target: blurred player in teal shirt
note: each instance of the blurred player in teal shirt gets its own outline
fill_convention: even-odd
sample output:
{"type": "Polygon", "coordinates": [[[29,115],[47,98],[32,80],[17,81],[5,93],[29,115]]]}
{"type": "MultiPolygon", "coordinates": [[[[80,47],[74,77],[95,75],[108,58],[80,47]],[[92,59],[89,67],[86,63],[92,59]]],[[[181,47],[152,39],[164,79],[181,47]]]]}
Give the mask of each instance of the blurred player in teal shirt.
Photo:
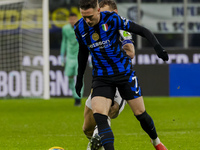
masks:
{"type": "MultiPolygon", "coordinates": [[[[72,13],[70,13],[69,18],[69,24],[65,25],[62,29],[62,35],[61,50],[60,55],[61,53],[61,58],[62,66],[65,66],[65,76],[68,76],[69,83],[69,87],[72,91],[73,97],[75,100],[75,106],[80,106],[81,104],[81,99],[76,93],[75,89],[75,85],[74,76],[78,75],[77,74],[78,62],[78,55],[79,45],[76,39],[73,26],[78,20],[78,18],[76,14],[72,13]]],[[[83,92],[83,87],[82,90],[83,92]]]]}

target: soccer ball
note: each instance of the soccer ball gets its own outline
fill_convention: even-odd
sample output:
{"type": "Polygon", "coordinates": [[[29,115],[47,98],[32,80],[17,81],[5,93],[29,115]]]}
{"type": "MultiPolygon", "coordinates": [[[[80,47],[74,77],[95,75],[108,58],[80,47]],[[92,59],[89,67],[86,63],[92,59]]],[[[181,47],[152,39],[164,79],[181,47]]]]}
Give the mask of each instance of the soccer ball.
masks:
{"type": "Polygon", "coordinates": [[[48,150],[64,150],[64,148],[60,147],[53,147],[48,150]]]}

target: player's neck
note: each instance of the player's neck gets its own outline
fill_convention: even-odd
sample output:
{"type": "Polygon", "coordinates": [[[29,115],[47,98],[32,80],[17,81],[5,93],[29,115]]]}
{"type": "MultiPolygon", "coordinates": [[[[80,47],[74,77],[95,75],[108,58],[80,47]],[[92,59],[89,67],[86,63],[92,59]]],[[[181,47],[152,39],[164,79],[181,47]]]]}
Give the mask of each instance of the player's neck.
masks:
{"type": "Polygon", "coordinates": [[[97,23],[93,26],[95,27],[96,26],[97,27],[101,20],[101,14],[101,13],[97,15],[99,15],[98,18],[97,23]]]}
{"type": "Polygon", "coordinates": [[[97,24],[99,24],[101,19],[101,13],[97,14],[100,16],[98,16],[98,20],[97,24]]]}

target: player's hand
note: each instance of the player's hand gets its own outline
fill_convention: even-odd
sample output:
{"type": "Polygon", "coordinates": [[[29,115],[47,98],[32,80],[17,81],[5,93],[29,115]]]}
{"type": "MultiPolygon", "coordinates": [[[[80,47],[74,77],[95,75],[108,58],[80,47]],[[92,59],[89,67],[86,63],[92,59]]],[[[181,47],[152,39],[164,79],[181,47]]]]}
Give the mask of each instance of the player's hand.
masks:
{"type": "Polygon", "coordinates": [[[77,76],[76,85],[75,86],[76,92],[79,97],[81,97],[81,91],[83,84],[83,77],[81,77],[77,76]]]}
{"type": "Polygon", "coordinates": [[[157,52],[158,57],[162,59],[164,61],[168,61],[169,60],[168,53],[164,50],[162,51],[158,53],[157,52]]]}
{"type": "Polygon", "coordinates": [[[159,58],[160,58],[164,61],[168,61],[169,60],[168,53],[167,54],[166,50],[165,50],[160,46],[162,45],[156,45],[154,48],[159,58]]]}

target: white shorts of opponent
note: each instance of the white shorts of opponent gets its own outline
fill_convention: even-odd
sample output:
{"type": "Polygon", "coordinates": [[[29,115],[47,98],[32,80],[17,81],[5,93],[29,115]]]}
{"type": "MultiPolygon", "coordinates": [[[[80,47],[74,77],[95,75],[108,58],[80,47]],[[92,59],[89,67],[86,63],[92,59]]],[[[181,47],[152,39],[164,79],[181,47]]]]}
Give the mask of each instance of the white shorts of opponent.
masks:
{"type": "MultiPolygon", "coordinates": [[[[118,89],[116,89],[116,95],[115,93],[114,101],[118,103],[119,105],[119,114],[118,115],[122,112],[127,102],[125,101],[127,100],[122,99],[122,98],[119,93],[118,89]]],[[[91,93],[85,103],[86,106],[92,110],[91,101],[91,93]]]]}

